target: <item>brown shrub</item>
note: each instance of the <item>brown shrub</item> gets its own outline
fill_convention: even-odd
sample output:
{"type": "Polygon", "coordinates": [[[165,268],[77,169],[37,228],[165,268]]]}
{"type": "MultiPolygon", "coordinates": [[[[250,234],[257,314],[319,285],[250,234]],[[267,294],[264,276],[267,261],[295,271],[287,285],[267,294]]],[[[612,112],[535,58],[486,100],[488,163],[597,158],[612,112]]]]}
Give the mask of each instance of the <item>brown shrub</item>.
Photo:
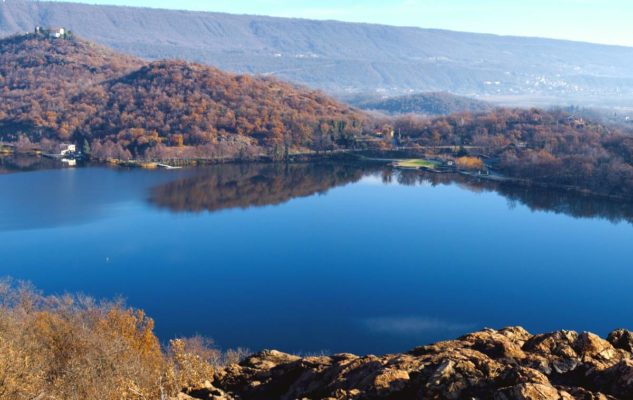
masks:
{"type": "Polygon", "coordinates": [[[471,170],[482,170],[484,167],[484,163],[480,158],[476,157],[464,156],[466,157],[461,157],[457,158],[456,163],[459,168],[471,170]]]}
{"type": "Polygon", "coordinates": [[[120,302],[97,302],[89,298],[77,296],[44,296],[28,285],[2,281],[0,285],[0,399],[61,399],[68,400],[101,399],[105,400],[136,399],[162,399],[176,394],[182,389],[198,385],[212,377],[214,368],[224,362],[225,356],[207,340],[200,338],[173,340],[168,352],[163,352],[153,330],[154,322],[141,311],[127,308],[120,302]]]}

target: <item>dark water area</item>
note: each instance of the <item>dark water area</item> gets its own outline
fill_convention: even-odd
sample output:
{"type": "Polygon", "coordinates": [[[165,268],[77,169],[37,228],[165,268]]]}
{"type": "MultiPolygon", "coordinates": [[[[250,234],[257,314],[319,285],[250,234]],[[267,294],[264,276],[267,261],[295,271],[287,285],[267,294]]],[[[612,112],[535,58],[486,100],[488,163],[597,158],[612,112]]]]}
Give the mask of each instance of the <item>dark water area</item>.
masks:
{"type": "Polygon", "coordinates": [[[457,176],[399,172],[377,165],[325,163],[317,164],[232,164],[172,171],[121,170],[102,168],[53,169],[0,175],[0,275],[28,280],[47,293],[80,292],[101,298],[124,297],[130,305],[144,309],[155,319],[157,332],[163,341],[176,336],[201,334],[215,339],[220,347],[274,348],[291,352],[334,352],[379,353],[402,351],[425,343],[455,337],[478,328],[521,325],[534,332],[562,329],[589,330],[602,334],[619,327],[633,328],[633,305],[629,302],[633,277],[633,205],[558,191],[504,185],[457,176]]]}

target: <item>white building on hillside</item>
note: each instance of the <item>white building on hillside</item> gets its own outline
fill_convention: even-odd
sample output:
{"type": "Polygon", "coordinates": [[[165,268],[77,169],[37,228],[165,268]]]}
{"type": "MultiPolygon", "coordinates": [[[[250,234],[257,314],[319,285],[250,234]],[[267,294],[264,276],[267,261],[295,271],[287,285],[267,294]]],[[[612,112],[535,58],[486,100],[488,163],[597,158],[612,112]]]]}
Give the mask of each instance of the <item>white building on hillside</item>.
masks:
{"type": "Polygon", "coordinates": [[[68,33],[66,29],[62,27],[48,28],[43,28],[39,26],[38,25],[35,29],[35,33],[38,34],[44,35],[51,38],[62,38],[68,33]]]}

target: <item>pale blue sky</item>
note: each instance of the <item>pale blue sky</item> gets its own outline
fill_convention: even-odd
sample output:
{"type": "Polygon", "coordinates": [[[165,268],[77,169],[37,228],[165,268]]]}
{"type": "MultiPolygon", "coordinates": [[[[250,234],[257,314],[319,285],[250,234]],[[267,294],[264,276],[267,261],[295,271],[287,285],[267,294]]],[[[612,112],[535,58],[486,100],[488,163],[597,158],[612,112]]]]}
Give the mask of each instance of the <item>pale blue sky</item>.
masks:
{"type": "Polygon", "coordinates": [[[627,0],[177,0],[77,0],[85,3],[122,5],[224,12],[318,19],[333,19],[347,21],[449,29],[463,31],[558,38],[603,43],[633,46],[633,0],[627,0]]]}

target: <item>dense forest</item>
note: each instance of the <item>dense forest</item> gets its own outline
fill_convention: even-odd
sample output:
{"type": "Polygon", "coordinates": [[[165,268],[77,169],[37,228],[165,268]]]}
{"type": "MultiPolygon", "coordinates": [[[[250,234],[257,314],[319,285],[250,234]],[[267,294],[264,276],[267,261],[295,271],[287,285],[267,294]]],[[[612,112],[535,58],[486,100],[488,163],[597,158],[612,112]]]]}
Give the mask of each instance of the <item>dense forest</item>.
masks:
{"type": "Polygon", "coordinates": [[[2,99],[0,103],[0,138],[5,139],[15,138],[20,133],[26,134],[31,141],[39,141],[46,138],[64,140],[70,140],[74,133],[71,127],[79,122],[74,119],[64,120],[72,107],[74,98],[85,89],[104,81],[129,72],[142,66],[141,60],[118,54],[112,51],[85,41],[71,39],[65,40],[53,40],[33,34],[8,38],[0,41],[0,95],[2,99]]]}
{"type": "Polygon", "coordinates": [[[432,157],[451,148],[449,157],[465,156],[508,177],[549,185],[574,187],[601,194],[633,198],[633,135],[626,127],[590,121],[576,114],[557,110],[496,109],[478,113],[466,112],[431,118],[411,114],[388,117],[368,114],[338,102],[320,92],[277,81],[271,78],[228,74],[211,67],[178,61],[148,62],[116,53],[77,38],[51,39],[34,33],[0,40],[0,141],[14,141],[21,147],[35,141],[42,148],[61,142],[73,142],[98,159],[258,159],[263,158],[284,159],[293,154],[318,154],[325,151],[375,149],[417,151],[421,156],[432,157]]]}
{"type": "Polygon", "coordinates": [[[345,146],[361,131],[363,115],[317,92],[305,90],[271,79],[229,75],[213,68],[177,61],[154,62],[121,78],[105,82],[86,91],[75,99],[75,103],[85,105],[85,114],[71,112],[81,121],[76,127],[78,134],[91,138],[106,138],[121,144],[136,154],[144,154],[153,147],[156,155],[160,143],[163,157],[170,154],[164,147],[203,146],[220,142],[231,143],[247,154],[256,155],[262,146],[277,156],[299,149],[326,149],[336,144],[345,146]]]}

